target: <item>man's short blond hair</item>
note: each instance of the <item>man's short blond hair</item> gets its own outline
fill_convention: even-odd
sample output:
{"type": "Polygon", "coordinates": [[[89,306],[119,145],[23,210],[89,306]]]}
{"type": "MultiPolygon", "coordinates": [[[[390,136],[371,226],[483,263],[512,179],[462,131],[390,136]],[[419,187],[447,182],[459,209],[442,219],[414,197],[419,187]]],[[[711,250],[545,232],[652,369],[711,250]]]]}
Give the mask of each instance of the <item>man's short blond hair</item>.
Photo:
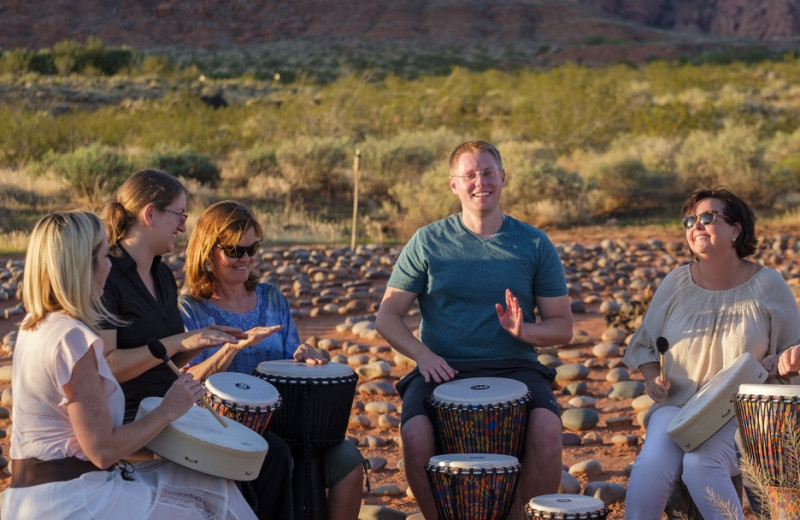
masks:
{"type": "Polygon", "coordinates": [[[503,167],[500,153],[494,145],[486,141],[480,140],[469,140],[458,145],[450,155],[449,164],[451,175],[460,156],[466,153],[478,154],[484,152],[490,153],[494,158],[501,170],[503,167]]]}

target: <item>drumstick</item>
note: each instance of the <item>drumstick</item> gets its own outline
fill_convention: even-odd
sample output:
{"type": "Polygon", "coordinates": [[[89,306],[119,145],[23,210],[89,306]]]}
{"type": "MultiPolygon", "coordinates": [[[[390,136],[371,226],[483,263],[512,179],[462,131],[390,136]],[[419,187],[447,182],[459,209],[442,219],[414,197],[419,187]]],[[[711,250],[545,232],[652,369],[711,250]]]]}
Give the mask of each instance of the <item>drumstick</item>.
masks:
{"type": "Polygon", "coordinates": [[[659,353],[660,365],[660,377],[662,382],[666,381],[665,376],[664,357],[669,347],[668,341],[663,337],[657,337],[656,343],[657,349],[659,353]]]}
{"type": "MultiPolygon", "coordinates": [[[[183,374],[182,373],[168,356],[166,348],[162,342],[155,338],[150,338],[147,343],[147,346],[151,354],[155,357],[161,360],[179,377],[183,374]]],[[[200,400],[200,404],[209,411],[222,426],[226,428],[229,426],[219,413],[208,403],[208,402],[204,395],[200,400]]]]}

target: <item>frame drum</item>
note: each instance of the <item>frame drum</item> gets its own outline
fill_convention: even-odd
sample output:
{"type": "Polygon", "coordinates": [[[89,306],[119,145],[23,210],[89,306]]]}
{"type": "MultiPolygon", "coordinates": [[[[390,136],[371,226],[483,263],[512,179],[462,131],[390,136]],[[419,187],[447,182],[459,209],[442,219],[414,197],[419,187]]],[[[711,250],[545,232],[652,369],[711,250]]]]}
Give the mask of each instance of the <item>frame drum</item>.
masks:
{"type": "Polygon", "coordinates": [[[750,353],[744,353],[727,365],[689,399],[668,425],[667,432],[678,445],[686,452],[694,450],[723,427],[734,415],[731,397],[743,383],[759,383],[765,381],[768,375],[767,370],[750,353]]]}
{"type": "MultiPolygon", "coordinates": [[[[259,473],[268,449],[267,441],[251,429],[229,418],[224,418],[229,427],[224,427],[211,415],[209,411],[198,406],[193,406],[185,414],[174,421],[145,446],[163,458],[191,469],[214,476],[235,480],[246,481],[255,479],[259,473]]],[[[157,407],[162,401],[162,397],[147,397],[141,401],[136,418],[139,419],[157,407]]]]}
{"type": "Polygon", "coordinates": [[[453,380],[437,386],[424,403],[431,416],[439,453],[493,453],[520,457],[523,451],[527,421],[527,403],[533,398],[525,384],[516,380],[498,377],[478,377],[453,380]]]}

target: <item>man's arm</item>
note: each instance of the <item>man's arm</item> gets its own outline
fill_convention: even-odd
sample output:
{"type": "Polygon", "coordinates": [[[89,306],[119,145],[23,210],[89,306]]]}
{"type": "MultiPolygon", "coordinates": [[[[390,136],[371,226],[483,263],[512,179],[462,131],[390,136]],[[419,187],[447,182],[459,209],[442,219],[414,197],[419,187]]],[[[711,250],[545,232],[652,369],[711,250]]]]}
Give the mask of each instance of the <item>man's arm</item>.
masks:
{"type": "Polygon", "coordinates": [[[404,319],[417,297],[416,293],[388,287],[385,293],[378,312],[375,325],[377,330],[387,341],[394,348],[401,353],[415,360],[421,373],[427,382],[432,379],[436,382],[448,381],[454,377],[457,372],[441,357],[432,352],[429,348],[416,338],[404,319]]]}

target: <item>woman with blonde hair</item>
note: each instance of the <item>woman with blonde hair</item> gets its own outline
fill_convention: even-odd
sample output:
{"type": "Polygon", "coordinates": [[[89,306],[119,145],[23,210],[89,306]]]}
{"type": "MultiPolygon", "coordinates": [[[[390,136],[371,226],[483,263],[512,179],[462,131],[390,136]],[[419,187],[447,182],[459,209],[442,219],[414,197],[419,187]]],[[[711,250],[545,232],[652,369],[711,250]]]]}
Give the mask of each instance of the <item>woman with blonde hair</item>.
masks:
{"type": "Polygon", "coordinates": [[[108,257],[108,245],[100,218],[88,212],[64,211],[45,216],[33,229],[27,252],[23,285],[23,300],[28,313],[22,323],[15,350],[12,379],[15,396],[13,408],[14,428],[11,435],[12,480],[2,499],[2,517],[18,519],[111,518],[121,515],[131,519],[253,519],[253,514],[233,482],[204,475],[163,460],[144,462],[133,467],[121,460],[136,454],[165,427],[186,412],[204,393],[203,385],[186,374],[172,384],[159,405],[149,415],[123,426],[124,396],[103,355],[103,342],[98,334],[100,322],[122,323],[101,304],[102,290],[111,267],[108,257]]]}

